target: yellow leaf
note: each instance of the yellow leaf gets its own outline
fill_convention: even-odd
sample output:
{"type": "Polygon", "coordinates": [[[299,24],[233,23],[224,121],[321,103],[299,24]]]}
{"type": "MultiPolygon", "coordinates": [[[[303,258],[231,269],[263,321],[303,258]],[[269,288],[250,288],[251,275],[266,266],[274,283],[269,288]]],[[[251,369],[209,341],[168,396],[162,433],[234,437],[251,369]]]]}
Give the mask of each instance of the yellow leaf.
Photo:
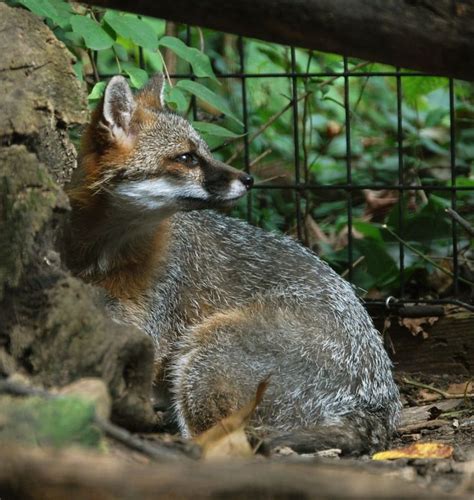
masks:
{"type": "Polygon", "coordinates": [[[268,383],[268,379],[260,383],[257,389],[256,396],[244,406],[236,412],[220,421],[212,427],[195,438],[194,442],[198,444],[202,447],[202,457],[206,459],[212,459],[228,457],[248,457],[253,456],[253,451],[245,433],[245,427],[255,409],[260,402],[267,387],[268,383]]]}
{"type": "Polygon", "coordinates": [[[453,448],[449,445],[438,443],[415,443],[407,447],[396,449],[375,453],[372,457],[373,460],[390,460],[404,458],[414,459],[423,458],[432,458],[436,459],[441,458],[450,458],[453,453],[453,448]]]}

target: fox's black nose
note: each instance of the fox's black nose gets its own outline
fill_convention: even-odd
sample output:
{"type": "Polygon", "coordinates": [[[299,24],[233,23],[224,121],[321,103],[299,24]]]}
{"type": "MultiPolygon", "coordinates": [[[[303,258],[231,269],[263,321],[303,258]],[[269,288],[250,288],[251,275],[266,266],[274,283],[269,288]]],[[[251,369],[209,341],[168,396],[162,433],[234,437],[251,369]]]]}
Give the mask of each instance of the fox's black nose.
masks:
{"type": "Polygon", "coordinates": [[[247,190],[251,189],[251,188],[253,185],[254,181],[253,177],[247,174],[245,174],[240,177],[240,180],[247,190]]]}

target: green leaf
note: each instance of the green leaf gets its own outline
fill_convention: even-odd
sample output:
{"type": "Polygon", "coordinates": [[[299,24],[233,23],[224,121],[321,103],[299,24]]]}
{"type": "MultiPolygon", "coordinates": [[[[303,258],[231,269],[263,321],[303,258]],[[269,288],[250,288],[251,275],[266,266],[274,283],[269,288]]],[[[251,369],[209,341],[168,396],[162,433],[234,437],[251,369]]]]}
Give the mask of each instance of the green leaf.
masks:
{"type": "Polygon", "coordinates": [[[162,19],[158,19],[151,17],[145,16],[141,16],[141,19],[145,22],[150,25],[153,30],[157,35],[159,37],[163,36],[165,32],[166,28],[166,21],[162,19]]]}
{"type": "MultiPolygon", "coordinates": [[[[444,210],[449,205],[449,201],[434,195],[430,195],[428,202],[419,212],[413,214],[404,209],[402,216],[402,223],[401,228],[398,218],[398,204],[393,207],[386,223],[403,239],[410,242],[420,242],[425,244],[431,246],[436,239],[450,239],[452,229],[451,222],[444,210]]],[[[392,238],[388,236],[384,238],[388,241],[392,238]]]]}
{"type": "Polygon", "coordinates": [[[103,95],[106,87],[106,82],[102,81],[97,83],[96,83],[88,96],[88,101],[100,99],[103,95]]]}
{"type": "Polygon", "coordinates": [[[417,99],[430,93],[439,88],[447,86],[448,82],[448,78],[436,77],[421,77],[416,76],[412,77],[403,77],[403,94],[406,101],[412,106],[416,105],[417,99]]]}
{"type": "Polygon", "coordinates": [[[158,47],[158,42],[156,33],[150,25],[134,15],[120,13],[109,9],[104,16],[104,20],[118,35],[131,40],[137,45],[150,50],[156,50],[158,47]]]}
{"type": "Polygon", "coordinates": [[[398,274],[398,268],[395,262],[387,252],[386,246],[383,242],[371,239],[355,239],[353,242],[354,251],[360,256],[364,256],[365,258],[358,267],[373,277],[374,281],[374,285],[382,286],[386,283],[396,278],[398,274]]]}
{"type": "Polygon", "coordinates": [[[73,11],[71,5],[67,2],[63,0],[49,0],[50,4],[56,9],[57,15],[51,19],[56,23],[56,24],[63,28],[64,28],[70,25],[70,18],[73,11]]]}
{"type": "Polygon", "coordinates": [[[68,31],[64,32],[64,37],[58,35],[57,33],[58,38],[63,41],[66,45],[71,46],[78,47],[82,47],[82,40],[83,40],[82,36],[77,33],[71,31],[68,31]]]}
{"type": "Polygon", "coordinates": [[[37,15],[43,17],[47,17],[54,20],[54,18],[58,16],[58,12],[55,6],[48,0],[18,0],[20,4],[24,5],[26,7],[32,12],[37,15]]]}
{"type": "Polygon", "coordinates": [[[180,113],[184,113],[188,107],[188,101],[183,93],[179,89],[175,87],[171,88],[167,87],[165,99],[168,104],[175,104],[172,107],[180,113]]]}
{"type": "Polygon", "coordinates": [[[113,50],[115,54],[120,61],[125,62],[129,59],[127,50],[121,44],[117,43],[116,42],[113,46],[113,50]]]}
{"type": "Polygon", "coordinates": [[[199,83],[189,80],[180,80],[176,86],[194,95],[200,99],[206,102],[229,117],[231,118],[239,124],[243,126],[242,123],[230,109],[226,101],[221,97],[199,83]]]}
{"type": "Polygon", "coordinates": [[[32,12],[39,16],[47,18],[57,25],[63,28],[69,24],[72,11],[71,6],[63,0],[18,0],[18,3],[25,6],[32,12]]]}
{"type": "Polygon", "coordinates": [[[130,67],[124,69],[129,76],[133,87],[139,89],[144,86],[148,79],[148,74],[145,70],[135,67],[130,67]]]}
{"type": "Polygon", "coordinates": [[[86,16],[77,15],[73,15],[70,19],[73,31],[83,37],[86,47],[93,50],[101,50],[111,48],[114,42],[114,41],[96,21],[86,16]]]}
{"type": "Polygon", "coordinates": [[[164,36],[159,42],[159,46],[163,46],[168,48],[181,58],[191,64],[194,74],[198,77],[208,77],[216,81],[217,81],[208,56],[202,52],[195,48],[189,47],[176,37],[164,36]]]}
{"type": "Polygon", "coordinates": [[[375,226],[374,224],[362,221],[353,221],[353,228],[366,237],[382,242],[383,240],[380,229],[375,226]]]}
{"type": "Polygon", "coordinates": [[[212,123],[195,121],[193,125],[195,129],[204,135],[208,135],[213,136],[227,138],[234,138],[241,137],[241,135],[235,133],[225,128],[218,125],[212,123]]]}
{"type": "Polygon", "coordinates": [[[158,72],[163,72],[163,61],[161,55],[158,51],[151,51],[147,49],[144,49],[144,59],[149,75],[158,72]]]}

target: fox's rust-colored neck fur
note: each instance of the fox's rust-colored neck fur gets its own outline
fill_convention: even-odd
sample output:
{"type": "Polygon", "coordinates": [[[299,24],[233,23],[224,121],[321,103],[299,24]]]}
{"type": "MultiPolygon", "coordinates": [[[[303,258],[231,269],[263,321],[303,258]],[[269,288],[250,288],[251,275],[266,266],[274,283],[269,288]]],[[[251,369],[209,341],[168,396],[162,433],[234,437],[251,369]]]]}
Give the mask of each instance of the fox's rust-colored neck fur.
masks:
{"type": "Polygon", "coordinates": [[[107,192],[101,189],[105,170],[115,172],[124,164],[131,153],[134,145],[132,140],[111,140],[109,131],[101,123],[103,103],[100,103],[93,114],[91,121],[83,136],[79,164],[68,192],[72,208],[70,228],[66,236],[67,260],[70,267],[85,280],[104,287],[110,295],[122,301],[141,302],[160,266],[160,262],[166,255],[169,230],[169,222],[165,219],[159,222],[151,229],[127,234],[128,228],[120,221],[114,220],[115,212],[110,206],[107,192]]]}
{"type": "Polygon", "coordinates": [[[167,245],[168,221],[163,221],[152,235],[148,238],[144,237],[140,242],[134,242],[133,248],[125,249],[113,257],[109,271],[99,274],[96,279],[96,283],[106,289],[110,295],[124,302],[130,301],[136,303],[141,301],[151,286],[153,279],[159,271],[161,262],[165,260],[167,245]]]}
{"type": "MultiPolygon", "coordinates": [[[[140,303],[145,295],[160,268],[161,262],[165,260],[168,248],[169,223],[166,219],[158,223],[154,229],[146,233],[127,236],[123,232],[128,230],[114,223],[110,216],[103,196],[90,193],[90,202],[88,206],[71,201],[73,211],[71,216],[74,229],[67,239],[68,265],[85,280],[104,287],[111,296],[125,302],[140,303]],[[110,228],[116,226],[116,232],[110,228]]],[[[81,202],[87,201],[82,197],[81,202]]]]}

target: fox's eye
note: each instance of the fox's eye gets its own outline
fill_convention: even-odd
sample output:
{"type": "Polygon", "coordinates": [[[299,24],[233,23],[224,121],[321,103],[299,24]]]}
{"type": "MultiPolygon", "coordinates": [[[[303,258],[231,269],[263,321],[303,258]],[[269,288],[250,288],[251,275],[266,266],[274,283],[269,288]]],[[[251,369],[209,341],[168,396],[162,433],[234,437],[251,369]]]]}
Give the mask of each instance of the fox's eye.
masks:
{"type": "Polygon", "coordinates": [[[176,161],[185,165],[190,166],[194,166],[198,164],[198,159],[194,154],[190,153],[185,153],[176,157],[175,160],[176,161]]]}

